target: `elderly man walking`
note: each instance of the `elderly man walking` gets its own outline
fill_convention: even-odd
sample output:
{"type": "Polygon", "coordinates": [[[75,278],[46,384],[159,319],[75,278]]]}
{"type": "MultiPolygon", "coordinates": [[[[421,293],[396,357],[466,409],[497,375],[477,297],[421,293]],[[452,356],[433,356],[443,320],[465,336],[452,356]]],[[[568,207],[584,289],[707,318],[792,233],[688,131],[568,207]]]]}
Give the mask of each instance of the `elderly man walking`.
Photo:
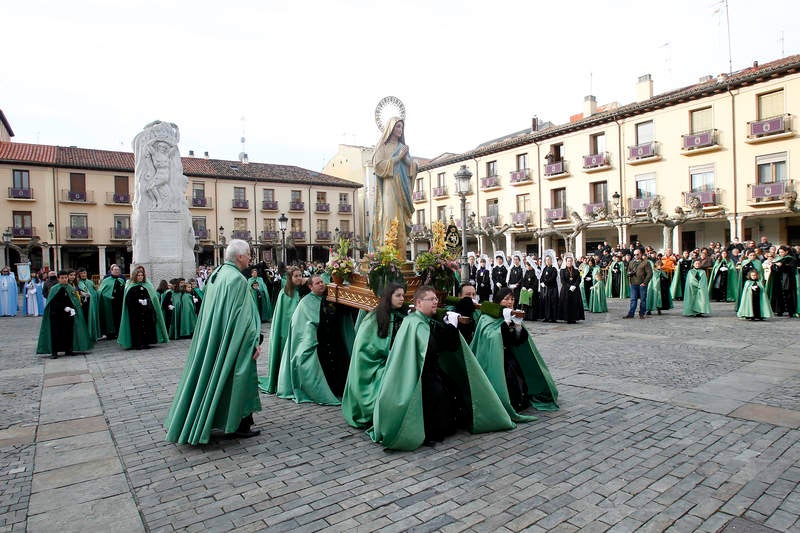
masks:
{"type": "Polygon", "coordinates": [[[637,305],[637,300],[640,300],[639,307],[639,319],[645,319],[646,307],[647,287],[652,277],[653,273],[649,260],[643,258],[641,250],[635,248],[634,253],[634,257],[627,267],[627,273],[630,286],[630,307],[627,315],[622,318],[633,318],[635,314],[637,305]]]}

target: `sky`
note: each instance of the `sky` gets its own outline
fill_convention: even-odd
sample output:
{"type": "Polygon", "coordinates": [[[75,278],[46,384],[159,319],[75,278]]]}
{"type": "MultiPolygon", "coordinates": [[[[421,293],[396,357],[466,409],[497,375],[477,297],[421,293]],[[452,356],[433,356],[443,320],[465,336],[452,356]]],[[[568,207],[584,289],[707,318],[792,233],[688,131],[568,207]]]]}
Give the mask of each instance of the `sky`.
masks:
{"type": "MultiPolygon", "coordinates": [[[[373,114],[382,97],[397,96],[406,107],[406,140],[413,156],[432,158],[444,152],[463,152],[489,140],[530,127],[533,116],[560,124],[583,110],[584,96],[594,94],[599,104],[633,102],[637,77],[649,73],[653,76],[655,93],[665,92],[729,70],[728,28],[724,0],[515,1],[408,0],[394,3],[361,0],[97,1],[28,0],[0,3],[3,43],[0,73],[0,106],[16,134],[13,141],[130,151],[132,138],[151,120],[174,122],[181,128],[181,155],[209,153],[211,158],[238,159],[243,132],[250,161],[294,165],[318,171],[336,154],[339,143],[373,146],[379,135],[373,114]]],[[[800,3],[795,0],[728,0],[733,71],[800,52],[800,3]]]]}

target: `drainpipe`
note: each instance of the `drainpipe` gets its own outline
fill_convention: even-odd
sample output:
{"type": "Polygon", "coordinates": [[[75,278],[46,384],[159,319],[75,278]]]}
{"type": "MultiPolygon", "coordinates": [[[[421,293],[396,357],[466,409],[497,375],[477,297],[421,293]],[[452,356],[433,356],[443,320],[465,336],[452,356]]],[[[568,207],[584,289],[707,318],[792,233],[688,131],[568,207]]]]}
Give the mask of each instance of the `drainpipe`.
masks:
{"type": "MultiPolygon", "coordinates": [[[[622,139],[623,135],[621,125],[618,118],[618,115],[614,114],[614,122],[616,123],[618,131],[618,165],[619,169],[618,174],[619,189],[621,197],[620,206],[620,216],[625,212],[625,206],[624,206],[626,199],[625,191],[623,185],[623,168],[624,164],[623,155],[623,144],[622,139]]],[[[624,242],[627,232],[622,232],[622,224],[618,228],[618,234],[617,238],[618,244],[623,245],[627,244],[624,242]]]]}
{"type": "MultiPolygon", "coordinates": [[[[740,233],[740,229],[738,207],[738,162],[737,155],[736,132],[735,95],[728,84],[728,91],[731,101],[731,146],[733,162],[733,200],[734,220],[735,232],[740,233]]],[[[742,240],[744,235],[731,235],[737,237],[742,240]]],[[[743,220],[741,226],[741,233],[743,233],[743,220]]]]}
{"type": "MultiPolygon", "coordinates": [[[[537,227],[541,230],[543,221],[543,210],[542,185],[542,176],[540,175],[537,181],[538,191],[538,222],[537,227]]],[[[536,147],[536,174],[540,171],[541,166],[540,155],[540,146],[538,142],[534,140],[533,143],[536,147]]],[[[537,255],[541,259],[544,248],[544,237],[540,235],[538,239],[538,245],[539,249],[537,255]]]]}
{"type": "MultiPolygon", "coordinates": [[[[478,157],[472,157],[475,165],[476,188],[475,195],[475,205],[474,207],[476,215],[476,226],[481,227],[480,220],[481,222],[480,207],[480,179],[478,157]]],[[[481,235],[477,233],[476,238],[480,257],[484,252],[483,243],[483,239],[481,235]]]]}

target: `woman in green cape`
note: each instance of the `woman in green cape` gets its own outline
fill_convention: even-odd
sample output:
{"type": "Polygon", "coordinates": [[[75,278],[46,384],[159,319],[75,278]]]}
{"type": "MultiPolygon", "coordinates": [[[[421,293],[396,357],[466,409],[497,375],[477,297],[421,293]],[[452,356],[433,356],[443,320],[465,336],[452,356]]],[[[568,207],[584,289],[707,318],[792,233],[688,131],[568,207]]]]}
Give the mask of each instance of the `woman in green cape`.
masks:
{"type": "Polygon", "coordinates": [[[749,250],[745,259],[741,259],[739,275],[740,285],[737,294],[741,297],[744,285],[750,277],[749,271],[756,270],[758,274],[758,278],[764,285],[764,273],[761,261],[757,257],[755,251],[749,250]]]}
{"type": "Polygon", "coordinates": [[[584,310],[590,310],[589,305],[592,288],[595,282],[594,271],[596,267],[596,263],[594,257],[589,257],[586,261],[582,263],[579,269],[581,274],[581,280],[579,288],[580,289],[584,310]]]}
{"type": "Polygon", "coordinates": [[[661,311],[674,308],[671,295],[671,282],[667,274],[663,269],[663,264],[660,259],[655,262],[653,270],[653,274],[647,288],[647,314],[650,315],[654,309],[660,315],[661,311]]]}
{"type": "Polygon", "coordinates": [[[496,306],[484,306],[486,312],[482,313],[477,325],[476,332],[470,347],[493,387],[510,418],[516,422],[526,422],[536,420],[534,416],[523,415],[519,412],[531,406],[538,410],[553,411],[558,409],[557,400],[558,392],[547,367],[530,335],[522,324],[522,318],[511,315],[515,299],[508,288],[500,288],[494,296],[496,306]]]}
{"type": "Polygon", "coordinates": [[[296,267],[289,267],[286,272],[287,282],[279,294],[273,314],[271,328],[268,351],[268,373],[266,377],[259,377],[259,390],[271,394],[276,392],[282,352],[287,338],[292,316],[300,300],[299,289],[303,282],[302,272],[296,267]]]}
{"type": "Polygon", "coordinates": [[[701,260],[695,260],[693,264],[693,268],[688,271],[686,278],[686,284],[684,288],[684,295],[682,316],[687,316],[700,317],[704,315],[710,315],[711,311],[708,296],[708,282],[705,270],[701,268],[701,260]]]}
{"type": "Polygon", "coordinates": [[[630,286],[629,285],[627,271],[625,264],[617,255],[616,258],[609,264],[607,273],[606,286],[606,294],[607,298],[613,298],[624,299],[629,297],[630,286]]]}
{"type": "Polygon", "coordinates": [[[606,288],[602,278],[602,269],[598,266],[593,269],[594,282],[591,288],[589,307],[589,311],[593,313],[603,313],[608,312],[606,290],[606,288]]]}
{"type": "Polygon", "coordinates": [[[515,427],[475,357],[456,329],[457,319],[451,319],[457,314],[448,315],[447,325],[435,317],[438,300],[432,287],[421,286],[415,292],[415,311],[403,320],[388,357],[383,377],[374,406],[372,428],[368,431],[371,439],[389,449],[414,450],[424,443],[441,440],[460,426],[473,433],[507,430],[515,427]]]}
{"type": "Polygon", "coordinates": [[[80,299],[75,290],[68,284],[66,271],[60,271],[58,277],[59,283],[50,288],[41,323],[36,352],[38,354],[50,354],[53,358],[57,357],[57,351],[63,351],[68,355],[74,352],[85,352],[90,350],[95,342],[90,338],[82,310],[80,299]],[[65,327],[72,327],[63,337],[65,327]],[[68,342],[60,342],[66,338],[68,342]]]}
{"type": "Polygon", "coordinates": [[[100,328],[99,307],[99,297],[96,289],[92,281],[88,278],[88,274],[86,269],[82,267],[77,270],[78,276],[77,288],[88,296],[88,315],[86,312],[87,308],[84,308],[84,317],[87,323],[87,328],[91,339],[96,340],[102,336],[100,328]]]}
{"type": "Polygon", "coordinates": [[[396,282],[390,282],[385,287],[380,301],[374,310],[365,315],[359,324],[355,339],[342,402],[343,415],[348,424],[357,428],[369,428],[372,424],[374,405],[385,369],[386,361],[392,344],[405,314],[403,313],[405,293],[404,287],[396,282]]]}
{"type": "Polygon", "coordinates": [[[712,269],[709,280],[709,298],[719,302],[725,301],[730,302],[734,302],[738,301],[738,293],[740,284],[739,275],[735,264],[729,257],[727,250],[722,250],[720,258],[715,263],[712,269]]]}
{"type": "Polygon", "coordinates": [[[760,279],[759,272],[755,269],[748,270],[748,278],[745,282],[743,289],[740,296],[740,301],[737,312],[737,317],[749,320],[762,320],[774,316],[771,307],[767,293],[760,279]]]}
{"type": "Polygon", "coordinates": [[[150,344],[163,343],[168,342],[168,336],[161,309],[160,300],[157,293],[152,285],[147,279],[144,267],[140,265],[133,269],[130,280],[126,285],[123,310],[119,334],[117,341],[124,348],[128,349],[133,348],[137,349],[148,348],[150,344]]]}

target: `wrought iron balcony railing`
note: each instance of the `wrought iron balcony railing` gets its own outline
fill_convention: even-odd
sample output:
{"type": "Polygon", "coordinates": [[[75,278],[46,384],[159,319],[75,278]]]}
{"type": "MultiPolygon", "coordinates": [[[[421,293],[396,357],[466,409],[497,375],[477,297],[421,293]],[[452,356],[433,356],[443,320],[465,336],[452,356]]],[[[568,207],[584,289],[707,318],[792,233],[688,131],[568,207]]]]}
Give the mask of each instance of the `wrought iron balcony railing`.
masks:
{"type": "Polygon", "coordinates": [[[34,190],[31,188],[20,188],[8,187],[8,198],[11,199],[29,200],[34,198],[34,190]]]}

